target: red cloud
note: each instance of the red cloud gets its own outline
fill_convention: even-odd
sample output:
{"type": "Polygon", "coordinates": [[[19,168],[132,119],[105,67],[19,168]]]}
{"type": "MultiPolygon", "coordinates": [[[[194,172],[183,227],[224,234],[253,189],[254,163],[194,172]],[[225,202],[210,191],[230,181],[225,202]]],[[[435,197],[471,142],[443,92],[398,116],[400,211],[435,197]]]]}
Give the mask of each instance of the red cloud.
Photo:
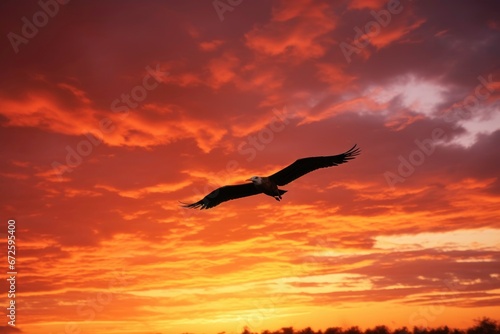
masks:
{"type": "Polygon", "coordinates": [[[327,47],[331,42],[326,38],[325,34],[333,30],[336,25],[336,20],[330,8],[327,4],[321,4],[310,1],[304,1],[291,3],[282,1],[279,6],[274,8],[272,21],[263,26],[256,26],[250,32],[245,35],[247,46],[256,51],[267,55],[276,56],[280,55],[285,56],[290,56],[297,61],[303,61],[307,59],[320,57],[325,54],[327,47]]]}

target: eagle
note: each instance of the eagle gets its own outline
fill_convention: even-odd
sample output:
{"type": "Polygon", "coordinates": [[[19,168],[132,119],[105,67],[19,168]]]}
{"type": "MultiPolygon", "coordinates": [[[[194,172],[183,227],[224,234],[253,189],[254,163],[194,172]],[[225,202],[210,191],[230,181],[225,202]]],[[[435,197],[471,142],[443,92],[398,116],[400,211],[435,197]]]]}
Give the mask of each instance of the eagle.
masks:
{"type": "Polygon", "coordinates": [[[227,201],[259,194],[263,193],[274,198],[279,202],[287,190],[279,189],[278,186],[283,186],[297,179],[306,174],[318,169],[330,167],[345,163],[355,158],[361,151],[355,144],[351,149],[341,154],[330,156],[321,156],[301,158],[279,171],[267,177],[254,176],[244,181],[251,181],[251,183],[240,184],[236,185],[226,185],[214,190],[197,202],[189,204],[181,202],[183,207],[188,208],[210,209],[222,203],[227,201]]]}

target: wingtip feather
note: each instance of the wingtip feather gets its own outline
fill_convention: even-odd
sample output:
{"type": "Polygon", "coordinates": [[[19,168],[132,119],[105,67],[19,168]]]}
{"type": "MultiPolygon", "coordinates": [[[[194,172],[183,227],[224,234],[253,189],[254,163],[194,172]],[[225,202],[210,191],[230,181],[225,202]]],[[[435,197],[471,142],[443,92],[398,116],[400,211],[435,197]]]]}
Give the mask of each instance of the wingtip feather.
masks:
{"type": "Polygon", "coordinates": [[[348,158],[353,158],[360,154],[361,153],[361,149],[356,145],[358,144],[353,144],[355,145],[346,152],[345,153],[348,158]]]}
{"type": "Polygon", "coordinates": [[[212,208],[209,206],[205,202],[201,201],[189,204],[190,203],[186,203],[179,201],[180,204],[181,202],[181,207],[194,209],[198,209],[199,208],[200,210],[212,208]]]}
{"type": "Polygon", "coordinates": [[[184,208],[189,208],[196,209],[200,207],[202,207],[199,209],[204,209],[203,204],[198,202],[189,204],[190,203],[185,203],[180,201],[178,202],[182,204],[180,206],[184,208]]]}

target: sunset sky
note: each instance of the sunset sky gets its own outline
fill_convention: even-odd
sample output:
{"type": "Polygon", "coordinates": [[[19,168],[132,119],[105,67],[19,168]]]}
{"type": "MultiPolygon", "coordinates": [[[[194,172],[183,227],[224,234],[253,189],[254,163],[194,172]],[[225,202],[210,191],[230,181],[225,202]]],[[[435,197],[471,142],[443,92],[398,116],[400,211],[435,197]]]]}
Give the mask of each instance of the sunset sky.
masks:
{"type": "Polygon", "coordinates": [[[483,316],[500,319],[500,1],[446,0],[267,1],[263,0],[145,1],[9,0],[0,2],[1,48],[0,52],[1,222],[1,270],[7,278],[7,220],[16,219],[17,272],[16,289],[16,328],[6,324],[7,282],[1,279],[2,333],[52,334],[87,333],[105,334],[183,333],[240,333],[246,325],[254,333],[283,327],[314,328],[387,325],[391,328],[447,325],[464,329],[483,316]],[[357,143],[363,153],[345,165],[313,172],[283,187],[288,191],[280,202],[263,195],[227,202],[207,211],[181,208],[178,202],[195,202],[219,186],[244,182],[253,175],[269,175],[301,157],[340,154],[357,143]]]}

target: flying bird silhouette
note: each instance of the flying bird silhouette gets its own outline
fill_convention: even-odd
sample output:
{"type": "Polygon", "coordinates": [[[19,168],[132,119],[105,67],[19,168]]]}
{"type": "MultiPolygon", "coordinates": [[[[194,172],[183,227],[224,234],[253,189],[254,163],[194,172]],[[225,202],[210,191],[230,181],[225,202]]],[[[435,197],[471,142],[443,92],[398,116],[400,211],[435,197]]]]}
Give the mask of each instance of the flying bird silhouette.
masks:
{"type": "Polygon", "coordinates": [[[262,193],[275,198],[278,202],[282,199],[282,195],[288,190],[279,189],[278,186],[283,186],[308,173],[320,168],[330,167],[345,163],[354,158],[360,153],[360,149],[355,145],[350,149],[342,154],[331,156],[324,156],[301,158],[283,169],[267,177],[254,176],[245,181],[252,181],[250,183],[235,185],[227,185],[214,190],[199,201],[191,204],[181,203],[183,207],[190,208],[210,209],[226,201],[259,194],[262,193]]]}

